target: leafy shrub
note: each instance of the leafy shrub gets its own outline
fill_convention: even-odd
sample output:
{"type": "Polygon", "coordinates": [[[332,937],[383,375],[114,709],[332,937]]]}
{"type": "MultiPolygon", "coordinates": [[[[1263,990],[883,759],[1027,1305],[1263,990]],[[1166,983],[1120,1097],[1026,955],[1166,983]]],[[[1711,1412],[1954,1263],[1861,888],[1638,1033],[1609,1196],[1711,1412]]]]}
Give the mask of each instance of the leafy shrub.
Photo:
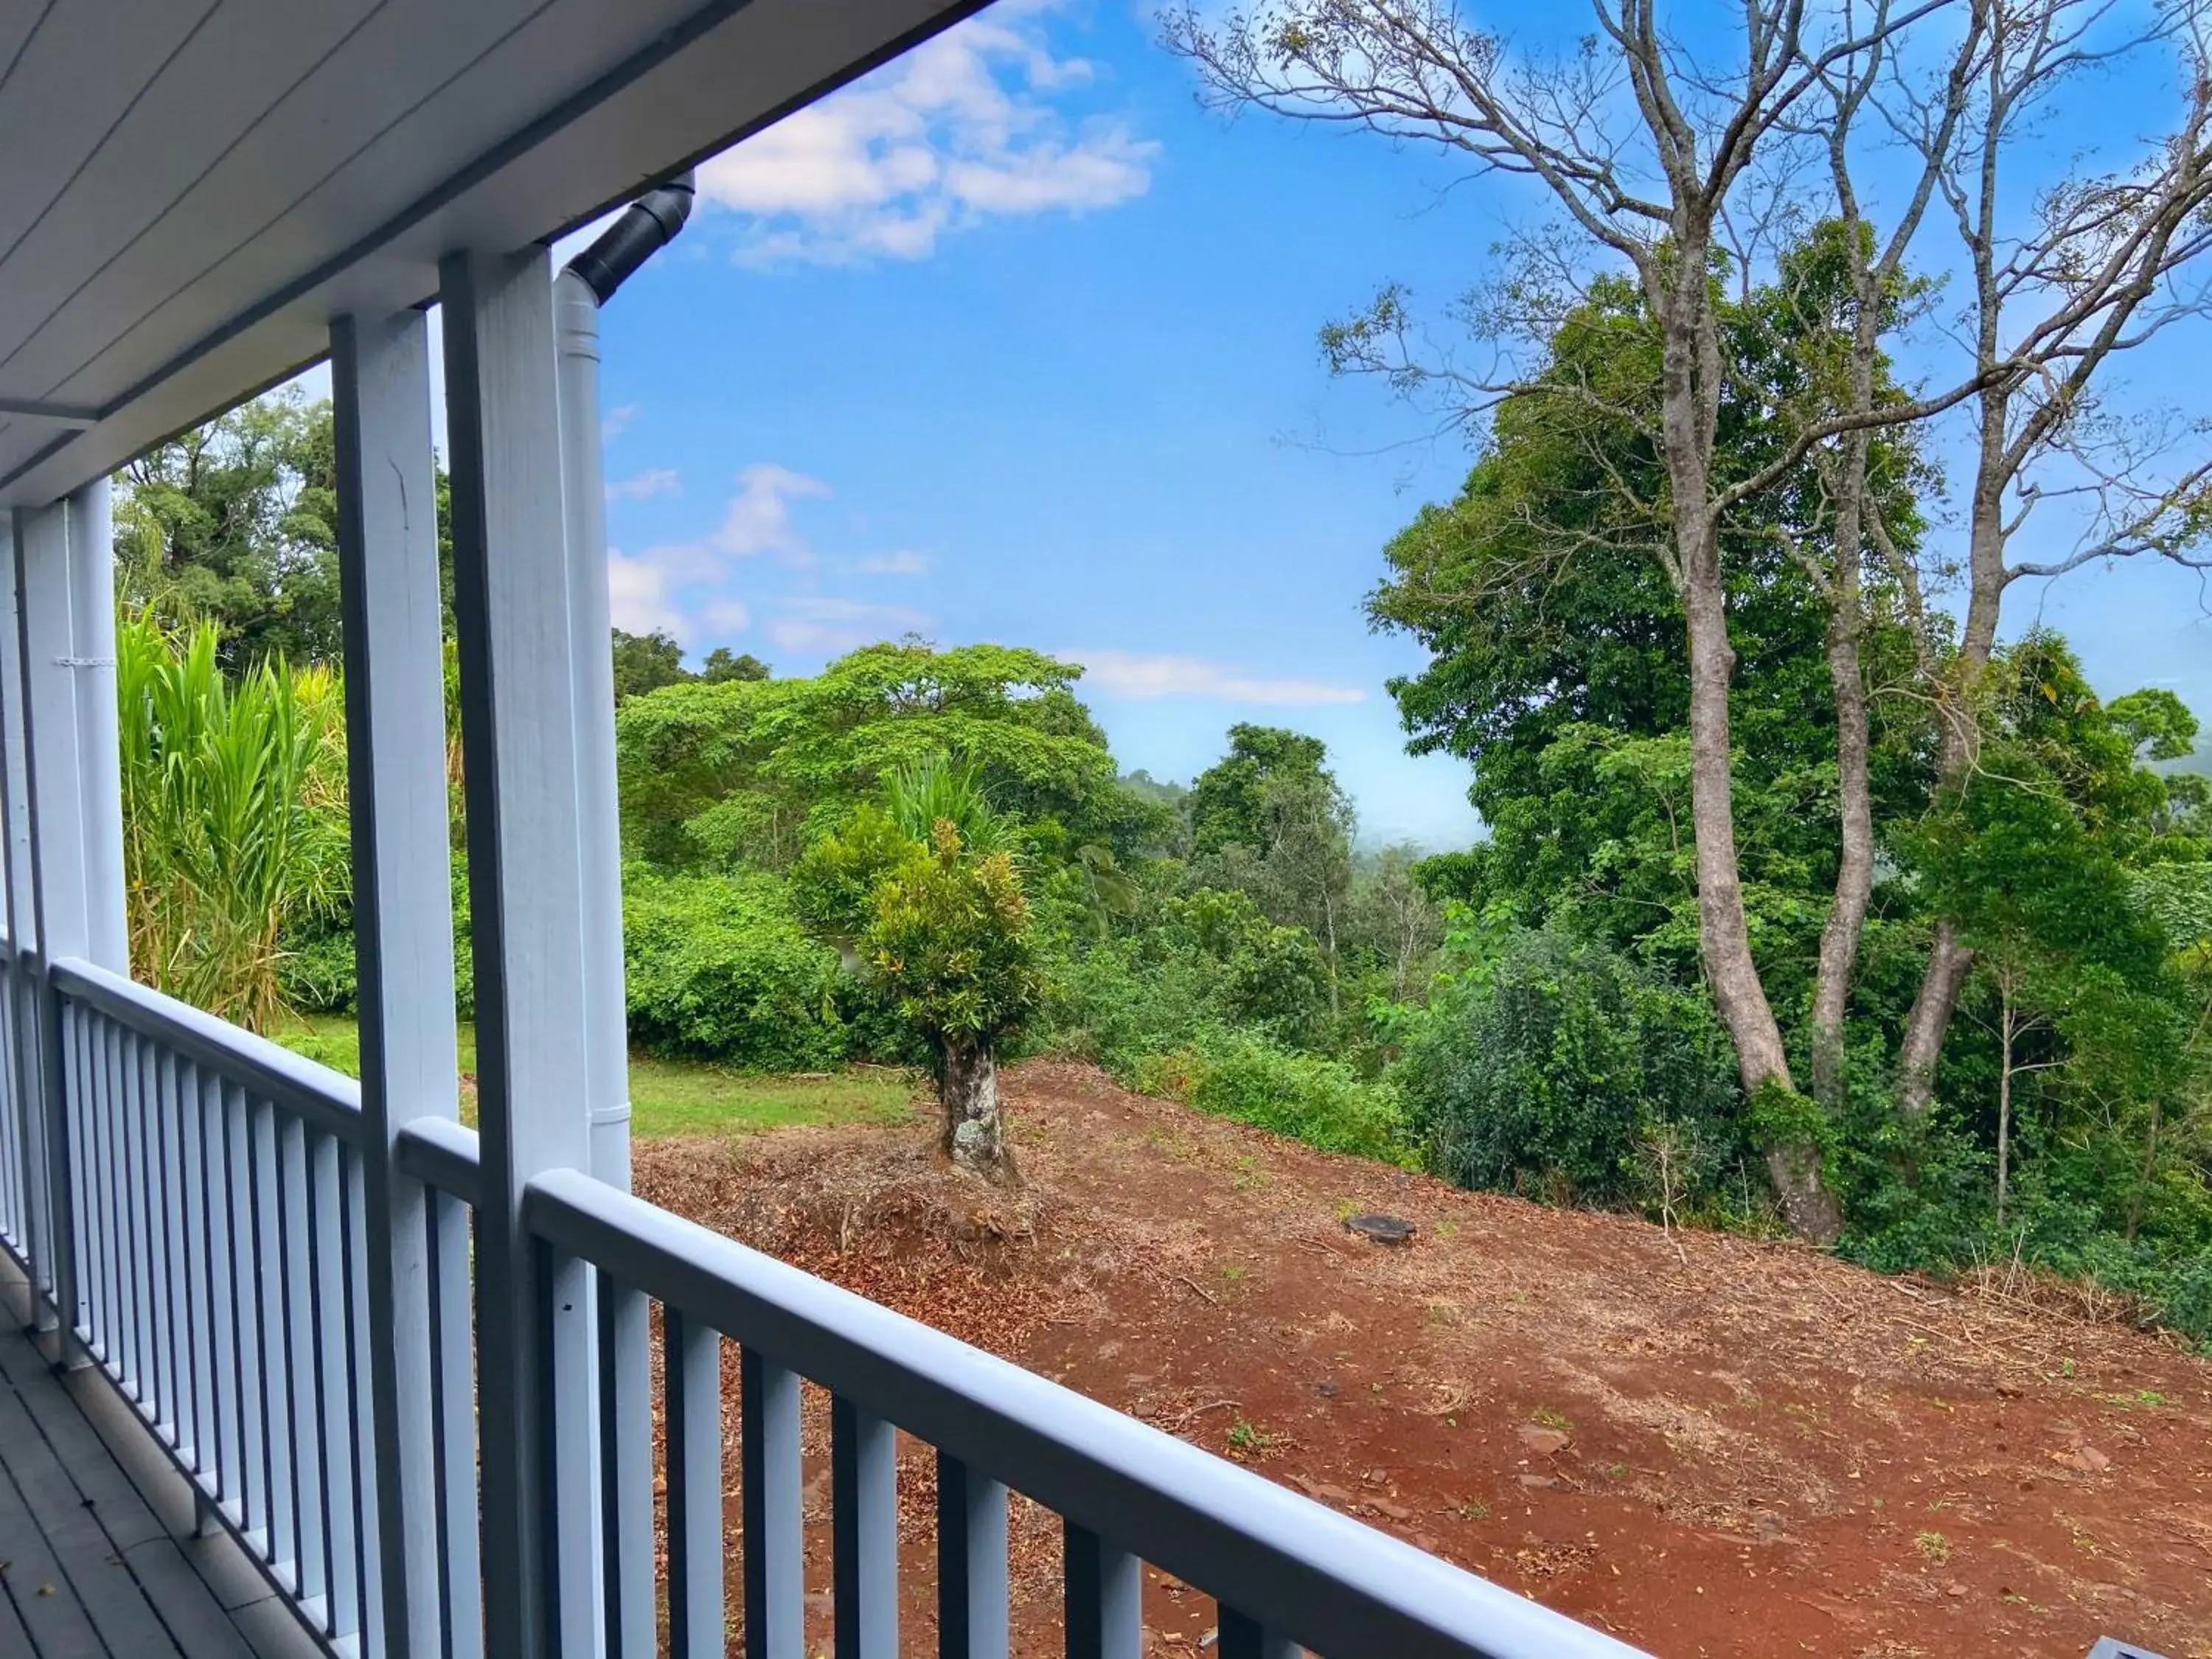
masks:
{"type": "Polygon", "coordinates": [[[1181,1099],[1198,1109],[1283,1133],[1321,1149],[1400,1162],[1410,1156],[1401,1104],[1394,1085],[1362,1079],[1352,1066],[1337,1059],[1287,1050],[1252,1032],[1216,1026],[1203,1032],[1193,1045],[1141,1061],[1135,1070],[1140,1087],[1181,1099]]]}
{"type": "Polygon", "coordinates": [[[358,986],[351,914],[349,907],[333,915],[315,914],[280,930],[277,966],[280,993],[284,1006],[300,1012],[351,1013],[356,1009],[358,986]]]}
{"type": "Polygon", "coordinates": [[[1408,1026],[1399,1073],[1413,1133],[1438,1172],[1462,1185],[1605,1205],[1644,1197],[1639,1157],[1650,1125],[1666,1124],[1694,1151],[1691,1165],[1705,1175],[1735,1160],[1741,1099],[1729,1048],[1705,998],[1662,980],[1609,947],[1554,928],[1507,935],[1493,958],[1468,963],[1440,988],[1422,1018],[1408,1026]]]}
{"type": "Polygon", "coordinates": [[[1017,1032],[1042,996],[1043,986],[1030,933],[1029,911],[1018,872],[1005,851],[969,857],[951,820],[939,818],[928,845],[913,844],[876,891],[876,913],[864,938],[883,989],[903,1020],[947,1049],[975,1046],[994,1051],[999,1041],[1017,1032]]]}
{"type": "MultiPolygon", "coordinates": [[[[280,933],[278,968],[283,1000],[288,1008],[304,1012],[351,1014],[358,1010],[358,988],[353,913],[349,903],[285,926],[280,933]]],[[[457,850],[451,854],[457,1017],[465,1021],[474,1018],[473,956],[469,933],[471,915],[465,855],[457,850]]]]}
{"type": "Polygon", "coordinates": [[[1205,889],[1164,901],[1156,923],[1131,937],[1108,939],[1076,953],[1057,970],[1062,996],[1054,1015],[1060,1046],[1095,1058],[1126,1081],[1144,1059],[1189,1045],[1210,1025],[1236,1025],[1288,1048],[1313,1048],[1328,1036],[1328,1007],[1327,966],[1311,935],[1302,928],[1275,926],[1241,892],[1205,889]]]}
{"type": "Polygon", "coordinates": [[[634,867],[627,875],[624,910],[629,1012],[632,1040],[642,1048],[673,1055],[708,1059],[751,1070],[817,1070],[836,1064],[847,1050],[847,1030],[838,1005],[841,976],[836,952],[808,936],[793,913],[785,884],[769,874],[666,875],[634,867]]]}

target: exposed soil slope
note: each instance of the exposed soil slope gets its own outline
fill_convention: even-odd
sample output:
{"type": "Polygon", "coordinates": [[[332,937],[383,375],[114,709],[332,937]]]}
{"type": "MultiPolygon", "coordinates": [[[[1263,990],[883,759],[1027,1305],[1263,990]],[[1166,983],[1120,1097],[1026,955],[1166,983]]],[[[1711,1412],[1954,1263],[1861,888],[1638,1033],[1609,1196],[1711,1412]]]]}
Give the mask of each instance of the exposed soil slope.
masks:
{"type": "MultiPolygon", "coordinates": [[[[2078,1656],[2108,1632],[2181,1659],[2212,1659],[2212,1366],[2148,1335],[1881,1278],[1802,1250],[1470,1194],[1126,1093],[1089,1068],[1035,1063],[1010,1075],[1010,1101],[1027,1188],[1009,1198],[939,1169],[921,1125],[640,1144],[636,1182],[644,1194],[1209,1447],[1661,1655],[2078,1656]],[[1413,1244],[1386,1249],[1345,1231],[1348,1209],[1386,1211],[1419,1224],[1413,1244]]],[[[1048,1517],[1017,1506],[1017,1651],[1051,1652],[1058,1543],[1048,1517]]],[[[912,1575],[908,1651],[928,1652],[928,1460],[914,1447],[901,1462],[912,1575]]],[[[1146,1593],[1148,1651],[1196,1654],[1212,1622],[1206,1598],[1156,1582],[1146,1593]]]]}

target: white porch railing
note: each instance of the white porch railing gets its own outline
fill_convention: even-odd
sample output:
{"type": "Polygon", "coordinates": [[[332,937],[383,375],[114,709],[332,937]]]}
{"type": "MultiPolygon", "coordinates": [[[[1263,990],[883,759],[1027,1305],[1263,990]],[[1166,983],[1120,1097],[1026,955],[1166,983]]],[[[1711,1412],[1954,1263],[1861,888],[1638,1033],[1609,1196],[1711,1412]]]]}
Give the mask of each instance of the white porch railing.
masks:
{"type": "MultiPolygon", "coordinates": [[[[1217,1457],[573,1170],[551,1170],[527,1183],[524,1222],[541,1260],[542,1479],[554,1504],[544,1616],[555,1653],[722,1656],[738,1625],[748,1659],[802,1659],[805,1594],[799,1437],[802,1384],[831,1394],[834,1650],[842,1659],[896,1659],[899,1604],[896,1429],[936,1448],[939,1652],[967,1659],[1008,1655],[1007,1494],[1018,1490],[1065,1520],[1065,1651],[1073,1659],[1136,1659],[1143,1561],[1217,1597],[1222,1659],[1285,1659],[1303,1650],[1341,1659],[1600,1659],[1631,1650],[1217,1457]],[[726,1591],[723,1343],[739,1345],[743,1583],[726,1591]],[[555,1368],[556,1327],[581,1319],[598,1327],[598,1374],[555,1368]],[[653,1421],[664,1421],[665,1520],[657,1520],[653,1421]],[[656,1402],[647,1342],[656,1304],[664,1358],[656,1402]]],[[[435,1529],[438,1653],[507,1652],[510,1634],[485,1622],[478,1547],[515,1521],[480,1508],[471,1231],[482,1175],[473,1133],[433,1117],[399,1132],[396,1174],[428,1194],[428,1280],[405,1291],[427,1302],[434,1363],[429,1419],[397,1427],[432,1443],[439,1477],[428,1515],[380,1516],[365,1284],[364,1166],[373,1156],[355,1085],[329,1070],[94,966],[0,950],[0,981],[38,1005],[58,1068],[26,1091],[19,1071],[0,1074],[0,1218],[7,1246],[43,1285],[74,1285],[69,1346],[98,1365],[308,1626],[341,1656],[403,1652],[384,1629],[377,1540],[380,1523],[435,1529]],[[40,1121],[61,1126],[58,1158],[40,1146],[40,1121]],[[48,1240],[30,1220],[39,1212],[66,1221],[48,1240]]]]}

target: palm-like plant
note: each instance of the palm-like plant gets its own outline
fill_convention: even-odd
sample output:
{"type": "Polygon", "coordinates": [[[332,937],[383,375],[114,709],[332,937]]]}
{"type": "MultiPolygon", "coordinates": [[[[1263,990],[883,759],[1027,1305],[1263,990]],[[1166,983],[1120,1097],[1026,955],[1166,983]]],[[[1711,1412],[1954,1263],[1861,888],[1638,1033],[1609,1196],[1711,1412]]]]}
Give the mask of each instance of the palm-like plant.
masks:
{"type": "Polygon", "coordinates": [[[950,823],[957,832],[961,846],[969,855],[979,857],[1013,850],[1010,825],[994,808],[983,781],[983,766],[975,759],[934,754],[895,770],[885,782],[890,819],[908,842],[926,846],[935,841],[938,823],[950,823]]]}
{"type": "Polygon", "coordinates": [[[150,614],[118,620],[117,665],[130,934],[134,971],[160,989],[253,1030],[265,1030],[278,1014],[279,934],[285,921],[343,898],[348,877],[342,694],[338,677],[326,667],[289,668],[280,660],[262,664],[228,681],[218,665],[219,635],[207,624],[173,636],[150,614]]]}

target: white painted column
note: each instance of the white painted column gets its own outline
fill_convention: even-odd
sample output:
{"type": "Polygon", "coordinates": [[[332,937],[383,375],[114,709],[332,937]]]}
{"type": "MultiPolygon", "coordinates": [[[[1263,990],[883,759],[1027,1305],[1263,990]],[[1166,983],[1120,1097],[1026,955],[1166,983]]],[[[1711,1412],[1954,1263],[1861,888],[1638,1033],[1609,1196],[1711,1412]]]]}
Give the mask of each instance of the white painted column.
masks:
{"type": "Polygon", "coordinates": [[[452,481],[455,603],[460,664],[484,1194],[477,1243],[487,1638],[495,1659],[583,1659],[601,1646],[596,1453],[592,1428],[597,1360],[592,1310],[580,1271],[546,1285],[521,1220],[524,1186],[549,1168],[589,1169],[590,1138],[582,1083],[586,1065],[585,893],[579,805],[583,758],[577,699],[584,694],[574,635],[563,523],[552,278],[544,248],[514,254],[455,253],[441,263],[452,481]]]}
{"type": "MultiPolygon", "coordinates": [[[[362,1106],[368,1131],[363,1170],[368,1338],[362,1345],[368,1373],[383,1653],[393,1659],[428,1659],[443,1652],[436,1510],[437,1480],[427,1193],[392,1165],[394,1137],[416,1117],[459,1118],[441,599],[426,319],[412,310],[392,317],[338,319],[331,333],[362,1106]]],[[[453,1447],[448,1455],[472,1458],[474,1447],[453,1447]]]]}
{"type": "MultiPolygon", "coordinates": [[[[123,908],[119,771],[114,681],[112,578],[107,484],[103,479],[66,501],[15,514],[15,558],[26,760],[25,790],[33,928],[45,962],[76,957],[125,974],[130,965],[123,908]]],[[[34,1061],[40,1079],[39,1171],[33,1238],[40,1278],[63,1325],[62,1340],[84,1320],[73,1275],[74,1206],[58,1005],[43,978],[36,989],[34,1061]]]]}
{"type": "Polygon", "coordinates": [[[33,896],[27,771],[27,757],[22,714],[24,702],[19,593],[15,546],[15,514],[0,512],[0,751],[4,751],[4,772],[0,772],[0,837],[5,841],[5,914],[10,938],[20,949],[36,945],[33,896]]]}
{"type": "Polygon", "coordinates": [[[84,955],[98,965],[127,977],[130,969],[120,776],[111,487],[105,477],[68,498],[70,596],[72,647],[71,679],[75,693],[84,855],[86,930],[84,955]]]}
{"type": "MultiPolygon", "coordinates": [[[[36,948],[31,890],[21,647],[13,513],[0,512],[0,912],[10,942],[19,952],[36,948]]],[[[34,1218],[43,1218],[43,1202],[33,1196],[43,1142],[36,1063],[38,1048],[35,992],[27,968],[20,960],[8,977],[0,1017],[5,1023],[8,1073],[5,1083],[15,1107],[15,1140],[4,1153],[17,1173],[22,1206],[15,1218],[20,1243],[28,1249],[34,1218]]]]}

